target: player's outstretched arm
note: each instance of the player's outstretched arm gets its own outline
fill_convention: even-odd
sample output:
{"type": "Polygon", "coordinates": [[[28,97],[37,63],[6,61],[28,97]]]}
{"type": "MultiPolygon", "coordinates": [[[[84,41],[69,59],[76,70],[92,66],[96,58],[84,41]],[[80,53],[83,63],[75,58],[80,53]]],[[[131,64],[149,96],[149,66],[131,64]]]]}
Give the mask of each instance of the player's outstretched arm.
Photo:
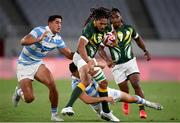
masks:
{"type": "Polygon", "coordinates": [[[68,48],[61,48],[63,49],[59,49],[60,54],[61,53],[67,58],[71,60],[73,59],[74,52],[70,52],[72,51],[68,48]]]}
{"type": "Polygon", "coordinates": [[[29,34],[22,38],[21,41],[21,45],[30,45],[35,43],[38,42],[42,41],[47,35],[48,33],[48,31],[45,31],[40,37],[36,38],[35,38],[31,35],[29,34]]]}
{"type": "Polygon", "coordinates": [[[99,56],[104,60],[109,68],[110,68],[114,67],[114,63],[113,63],[112,59],[109,58],[106,53],[103,46],[100,46],[98,52],[99,56]]]}

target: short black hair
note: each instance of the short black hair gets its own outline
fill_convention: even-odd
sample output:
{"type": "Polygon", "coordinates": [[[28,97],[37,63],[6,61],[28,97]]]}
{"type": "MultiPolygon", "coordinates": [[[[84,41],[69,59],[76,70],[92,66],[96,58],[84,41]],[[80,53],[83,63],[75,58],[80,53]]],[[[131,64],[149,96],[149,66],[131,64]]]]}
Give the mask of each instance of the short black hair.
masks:
{"type": "Polygon", "coordinates": [[[119,9],[117,8],[113,8],[112,7],[111,12],[116,12],[121,13],[119,9]]]}
{"type": "Polygon", "coordinates": [[[63,19],[61,15],[51,15],[50,17],[49,15],[48,22],[52,22],[53,21],[57,18],[60,18],[62,20],[63,19]]]}
{"type": "Polygon", "coordinates": [[[72,63],[69,64],[69,69],[71,73],[76,72],[78,69],[76,65],[72,62],[72,63]]]}

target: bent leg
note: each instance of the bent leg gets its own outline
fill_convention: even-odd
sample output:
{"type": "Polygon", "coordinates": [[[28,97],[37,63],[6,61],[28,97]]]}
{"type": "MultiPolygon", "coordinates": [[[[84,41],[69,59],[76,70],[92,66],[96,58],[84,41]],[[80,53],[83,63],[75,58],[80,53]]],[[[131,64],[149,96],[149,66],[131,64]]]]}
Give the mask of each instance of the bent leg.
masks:
{"type": "Polygon", "coordinates": [[[47,86],[49,90],[49,99],[51,103],[51,121],[63,121],[63,119],[61,119],[58,115],[58,108],[57,110],[58,104],[58,92],[56,88],[55,82],[51,73],[49,69],[43,64],[41,64],[36,74],[35,75],[35,79],[39,81],[43,84],[47,86]]]}
{"type": "Polygon", "coordinates": [[[56,88],[55,82],[51,73],[47,67],[43,64],[39,67],[39,68],[36,74],[35,75],[35,79],[39,81],[43,84],[47,86],[49,90],[49,99],[51,103],[51,107],[53,108],[57,108],[58,104],[58,92],[56,88]]]}
{"type": "Polygon", "coordinates": [[[131,103],[135,103],[139,100],[134,96],[131,96],[130,94],[123,92],[121,92],[121,97],[120,101],[123,102],[131,103]]]}
{"type": "Polygon", "coordinates": [[[140,96],[140,97],[144,98],[144,94],[143,91],[140,86],[140,78],[139,74],[133,74],[129,76],[129,79],[131,83],[133,88],[134,88],[135,94],[140,96]]]}
{"type": "Polygon", "coordinates": [[[72,107],[74,103],[77,99],[82,93],[84,91],[85,91],[86,86],[90,85],[89,84],[90,78],[87,72],[88,72],[88,67],[89,66],[85,65],[81,67],[79,71],[79,75],[80,75],[81,82],[76,86],[71,94],[71,96],[66,106],[64,107],[72,107]]]}
{"type": "Polygon", "coordinates": [[[30,103],[34,100],[33,89],[32,84],[32,80],[27,78],[25,79],[20,80],[20,87],[23,93],[24,97],[24,101],[28,103],[30,103]]]}
{"type": "MultiPolygon", "coordinates": [[[[144,94],[143,91],[140,86],[140,77],[138,73],[135,73],[131,75],[130,74],[129,79],[131,83],[133,88],[134,88],[135,94],[141,97],[142,98],[144,98],[144,94]]],[[[140,118],[147,118],[147,113],[146,115],[144,104],[139,104],[140,118]]]]}
{"type": "Polygon", "coordinates": [[[125,80],[125,81],[119,83],[118,85],[120,90],[124,92],[129,93],[128,81],[125,80]]]}

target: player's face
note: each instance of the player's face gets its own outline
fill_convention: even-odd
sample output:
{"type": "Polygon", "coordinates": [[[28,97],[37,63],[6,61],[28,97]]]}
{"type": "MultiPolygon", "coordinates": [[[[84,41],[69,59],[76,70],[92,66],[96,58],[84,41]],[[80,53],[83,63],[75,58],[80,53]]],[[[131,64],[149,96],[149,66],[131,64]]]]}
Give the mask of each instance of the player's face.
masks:
{"type": "Polygon", "coordinates": [[[120,27],[123,25],[122,21],[122,17],[119,12],[112,12],[111,17],[111,22],[115,28],[120,27]]]}
{"type": "Polygon", "coordinates": [[[80,78],[78,70],[74,72],[73,71],[72,75],[78,78],[80,78]]]}
{"type": "Polygon", "coordinates": [[[95,20],[95,24],[99,31],[104,31],[104,30],[108,24],[108,19],[104,18],[102,18],[98,20],[95,20]]]}
{"type": "Polygon", "coordinates": [[[55,33],[53,34],[58,33],[59,33],[61,29],[62,21],[60,18],[56,18],[54,21],[50,22],[49,23],[49,28],[51,29],[52,33],[55,33]]]}

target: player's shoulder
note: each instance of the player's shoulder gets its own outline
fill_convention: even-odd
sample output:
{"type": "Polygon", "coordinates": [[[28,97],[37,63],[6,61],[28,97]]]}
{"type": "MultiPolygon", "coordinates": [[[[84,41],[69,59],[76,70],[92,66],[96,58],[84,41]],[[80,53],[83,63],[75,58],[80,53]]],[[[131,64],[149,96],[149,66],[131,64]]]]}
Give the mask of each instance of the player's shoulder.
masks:
{"type": "Polygon", "coordinates": [[[38,27],[34,27],[33,30],[36,31],[44,32],[46,30],[45,26],[36,26],[38,27]]]}
{"type": "Polygon", "coordinates": [[[134,27],[132,25],[128,24],[123,24],[124,27],[134,27]]]}
{"type": "Polygon", "coordinates": [[[59,34],[56,34],[55,39],[56,40],[56,44],[62,44],[63,43],[64,45],[64,40],[62,38],[59,34]]]}
{"type": "Polygon", "coordinates": [[[60,34],[56,34],[56,38],[60,40],[62,40],[62,38],[60,34]]]}
{"type": "Polygon", "coordinates": [[[94,28],[93,21],[91,21],[83,28],[83,32],[86,33],[93,33],[94,28]]]}
{"type": "Polygon", "coordinates": [[[129,24],[124,24],[124,26],[123,24],[124,28],[129,28],[134,29],[134,26],[133,26],[129,24]]]}

